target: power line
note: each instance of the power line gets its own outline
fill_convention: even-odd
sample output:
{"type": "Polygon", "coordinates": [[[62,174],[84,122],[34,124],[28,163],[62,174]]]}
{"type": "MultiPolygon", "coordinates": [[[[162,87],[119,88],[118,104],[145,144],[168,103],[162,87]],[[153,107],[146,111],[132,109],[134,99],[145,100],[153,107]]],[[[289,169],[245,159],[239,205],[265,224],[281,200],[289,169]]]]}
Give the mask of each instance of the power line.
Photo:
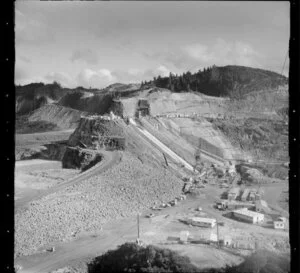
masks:
{"type": "Polygon", "coordinates": [[[287,51],[284,62],[281,73],[281,77],[283,75],[283,71],[285,66],[286,61],[289,51],[288,49],[287,51]]]}

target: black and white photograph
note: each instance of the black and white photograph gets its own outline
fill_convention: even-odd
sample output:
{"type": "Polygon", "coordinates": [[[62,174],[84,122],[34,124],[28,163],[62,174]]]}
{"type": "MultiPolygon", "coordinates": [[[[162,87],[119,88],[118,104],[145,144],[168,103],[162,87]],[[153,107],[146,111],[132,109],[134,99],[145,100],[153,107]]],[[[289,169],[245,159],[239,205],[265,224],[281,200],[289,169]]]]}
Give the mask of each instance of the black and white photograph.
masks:
{"type": "Polygon", "coordinates": [[[15,58],[14,71],[15,96],[14,243],[14,271],[20,273],[172,272],[249,273],[291,273],[289,168],[290,164],[289,144],[290,2],[286,1],[32,1],[18,0],[14,5],[15,58]]]}

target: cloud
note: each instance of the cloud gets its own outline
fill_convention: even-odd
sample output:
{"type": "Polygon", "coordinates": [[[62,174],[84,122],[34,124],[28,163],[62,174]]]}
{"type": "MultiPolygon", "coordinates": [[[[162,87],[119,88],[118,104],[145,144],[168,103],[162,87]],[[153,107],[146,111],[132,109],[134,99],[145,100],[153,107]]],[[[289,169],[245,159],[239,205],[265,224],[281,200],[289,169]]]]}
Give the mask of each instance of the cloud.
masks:
{"type": "Polygon", "coordinates": [[[167,67],[163,65],[159,65],[157,68],[153,69],[147,70],[144,72],[144,76],[148,78],[151,78],[159,76],[159,75],[163,77],[169,76],[170,72],[171,72],[167,67]]]}
{"type": "Polygon", "coordinates": [[[28,75],[27,76],[26,70],[18,65],[16,65],[15,68],[15,75],[14,73],[15,78],[15,82],[18,83],[22,82],[26,79],[28,75]]]}
{"type": "Polygon", "coordinates": [[[142,70],[134,68],[131,68],[127,70],[116,70],[112,72],[117,82],[126,83],[131,83],[140,82],[143,77],[144,73],[142,70]]]}
{"type": "Polygon", "coordinates": [[[210,46],[203,44],[194,44],[185,46],[181,49],[184,55],[185,53],[190,62],[198,63],[204,66],[209,66],[214,64],[219,65],[232,65],[255,66],[259,66],[261,65],[259,60],[262,56],[252,48],[249,44],[239,41],[231,42],[227,42],[222,39],[217,39],[216,43],[210,46]]]}
{"type": "Polygon", "coordinates": [[[55,40],[55,34],[52,28],[51,28],[43,21],[43,17],[40,16],[38,20],[31,18],[17,9],[15,11],[15,40],[16,44],[26,44],[37,45],[53,43],[55,40]]]}
{"type": "Polygon", "coordinates": [[[170,70],[170,69],[163,65],[160,65],[154,68],[144,70],[133,68],[128,69],[127,71],[123,70],[117,70],[112,72],[113,75],[116,80],[117,81],[123,83],[138,83],[145,80],[152,80],[154,76],[155,77],[159,76],[169,76],[170,70]]]}
{"type": "Polygon", "coordinates": [[[31,60],[28,58],[24,56],[17,56],[18,59],[26,63],[31,63],[31,60]]]}
{"type": "Polygon", "coordinates": [[[241,65],[246,66],[261,67],[264,62],[264,57],[254,50],[251,45],[241,41],[228,42],[219,38],[213,44],[197,43],[189,44],[166,51],[160,52],[146,53],[142,54],[145,58],[153,60],[154,59],[162,63],[166,63],[175,73],[181,73],[190,70],[190,71],[195,70],[209,66],[216,65],[222,66],[229,65],[241,65]]]}
{"type": "Polygon", "coordinates": [[[73,79],[66,73],[62,72],[50,72],[44,77],[46,81],[47,82],[51,83],[55,81],[61,84],[62,86],[67,87],[75,87],[75,83],[73,79]]]}
{"type": "Polygon", "coordinates": [[[97,64],[98,62],[98,57],[97,52],[94,51],[90,49],[82,49],[74,51],[71,57],[71,61],[73,62],[78,61],[83,61],[87,63],[88,64],[92,64],[90,65],[97,64]]]}
{"type": "Polygon", "coordinates": [[[113,75],[111,71],[107,69],[94,70],[90,69],[84,69],[79,73],[77,77],[77,81],[78,85],[86,87],[89,87],[102,88],[106,86],[115,82],[116,82],[117,78],[113,75]]]}

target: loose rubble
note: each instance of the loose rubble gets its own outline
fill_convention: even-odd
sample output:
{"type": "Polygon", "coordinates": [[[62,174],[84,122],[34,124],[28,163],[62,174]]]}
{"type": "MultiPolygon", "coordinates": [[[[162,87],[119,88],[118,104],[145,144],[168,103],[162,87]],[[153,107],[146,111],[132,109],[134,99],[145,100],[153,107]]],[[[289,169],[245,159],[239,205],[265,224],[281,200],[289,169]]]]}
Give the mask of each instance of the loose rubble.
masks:
{"type": "Polygon", "coordinates": [[[174,199],[175,197],[180,196],[183,182],[167,170],[163,168],[155,168],[144,164],[130,153],[125,152],[121,163],[110,169],[105,172],[100,176],[93,177],[85,181],[44,197],[41,200],[33,201],[27,210],[17,212],[15,218],[15,256],[34,254],[40,246],[51,246],[52,242],[74,239],[81,231],[95,231],[100,230],[103,224],[110,220],[129,216],[152,206],[156,203],[174,199]]]}

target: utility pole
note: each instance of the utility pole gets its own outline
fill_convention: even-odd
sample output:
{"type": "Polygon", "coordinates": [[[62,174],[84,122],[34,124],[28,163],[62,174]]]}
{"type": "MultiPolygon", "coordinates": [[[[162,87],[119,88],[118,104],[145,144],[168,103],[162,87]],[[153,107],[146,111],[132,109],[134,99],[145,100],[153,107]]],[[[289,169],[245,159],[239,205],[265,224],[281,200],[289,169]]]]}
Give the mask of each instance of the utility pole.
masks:
{"type": "Polygon", "coordinates": [[[163,154],[166,165],[167,167],[168,165],[167,159],[164,153],[163,154]]]}
{"type": "Polygon", "coordinates": [[[139,221],[140,223],[139,218],[139,214],[137,214],[137,227],[138,235],[137,239],[139,242],[140,234],[140,225],[139,221]]]}
{"type": "Polygon", "coordinates": [[[217,221],[216,225],[217,223],[217,241],[218,249],[220,247],[219,242],[219,222],[217,221]]]}
{"type": "Polygon", "coordinates": [[[201,163],[201,150],[202,142],[200,137],[199,141],[199,145],[195,153],[195,162],[196,160],[194,170],[195,171],[197,166],[198,166],[199,163],[201,163]]]}

